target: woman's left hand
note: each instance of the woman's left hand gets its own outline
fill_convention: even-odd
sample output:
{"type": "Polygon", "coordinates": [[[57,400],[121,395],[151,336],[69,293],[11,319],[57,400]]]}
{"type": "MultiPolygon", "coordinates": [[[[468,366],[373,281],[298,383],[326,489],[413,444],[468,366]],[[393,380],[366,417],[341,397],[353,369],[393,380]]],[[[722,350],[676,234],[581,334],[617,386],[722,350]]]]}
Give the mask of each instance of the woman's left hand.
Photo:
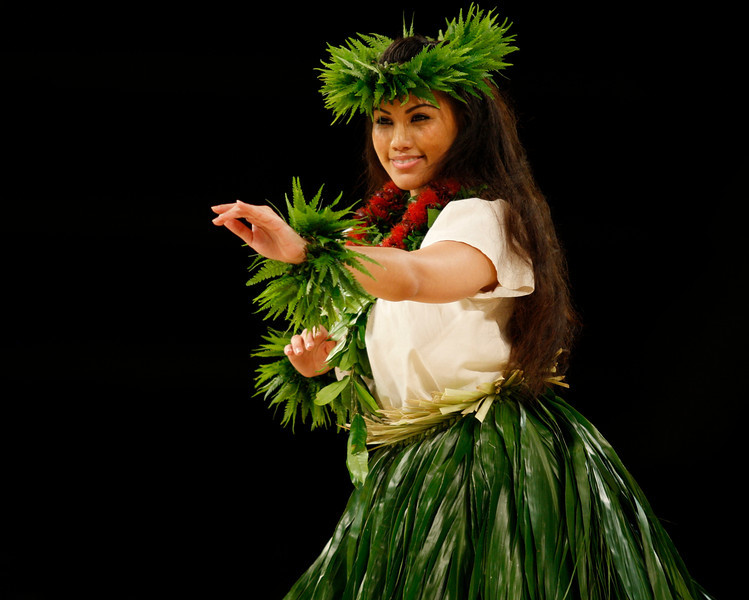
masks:
{"type": "Polygon", "coordinates": [[[257,252],[267,258],[295,264],[303,262],[306,258],[306,248],[307,242],[297,233],[270,207],[251,205],[237,200],[236,203],[213,206],[212,210],[219,215],[212,221],[216,225],[225,227],[242,239],[257,252]],[[252,227],[247,226],[244,221],[248,222],[252,227]]]}
{"type": "Polygon", "coordinates": [[[294,368],[305,377],[314,377],[327,372],[331,369],[327,364],[327,359],[330,353],[338,343],[331,339],[327,330],[323,326],[312,329],[312,331],[305,329],[301,335],[296,335],[292,337],[289,344],[285,346],[284,351],[294,368]]]}

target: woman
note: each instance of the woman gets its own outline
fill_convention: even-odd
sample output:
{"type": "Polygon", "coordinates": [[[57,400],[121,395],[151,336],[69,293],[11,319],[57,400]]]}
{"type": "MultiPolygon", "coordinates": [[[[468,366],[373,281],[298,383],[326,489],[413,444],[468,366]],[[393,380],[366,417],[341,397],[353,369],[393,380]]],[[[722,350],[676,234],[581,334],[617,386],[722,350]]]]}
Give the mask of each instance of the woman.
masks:
{"type": "MultiPolygon", "coordinates": [[[[410,33],[382,48],[382,39],[368,41],[377,54],[378,81],[410,77],[407,95],[397,90],[389,96],[371,82],[368,96],[334,84],[351,60],[327,64],[327,99],[339,116],[357,106],[370,115],[368,165],[373,199],[357,214],[367,228],[351,233],[366,270],[348,267],[362,288],[377,300],[366,314],[366,350],[377,409],[367,420],[370,445],[377,447],[362,485],[353,494],[335,532],[322,554],[289,592],[287,599],[379,598],[512,598],[703,598],[634,481],[596,429],[550,390],[564,372],[560,351],[568,350],[576,321],[569,301],[564,264],[546,203],[534,183],[518,138],[512,113],[495,86],[478,74],[470,84],[441,85],[468,77],[444,76],[424,90],[429,59],[449,46],[457,53],[444,63],[469,62],[481,53],[481,39],[501,69],[511,36],[488,15],[473,10],[449,24],[445,40],[430,40],[410,33]],[[416,227],[418,210],[434,209],[426,227],[416,227]],[[472,54],[459,53],[463,41],[472,54]]],[[[261,255],[287,264],[305,264],[312,244],[268,208],[239,203],[217,206],[215,224],[227,227],[261,255]]],[[[331,371],[330,355],[337,343],[323,326],[293,336],[284,350],[294,368],[305,377],[316,378],[331,371]]],[[[364,47],[348,46],[361,54],[364,47]]]]}

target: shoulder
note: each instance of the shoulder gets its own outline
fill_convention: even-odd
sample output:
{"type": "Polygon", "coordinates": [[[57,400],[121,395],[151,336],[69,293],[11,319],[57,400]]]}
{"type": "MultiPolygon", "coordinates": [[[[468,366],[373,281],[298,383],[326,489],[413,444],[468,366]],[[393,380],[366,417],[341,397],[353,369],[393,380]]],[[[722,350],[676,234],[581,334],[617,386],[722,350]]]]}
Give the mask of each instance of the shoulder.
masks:
{"type": "Polygon", "coordinates": [[[469,244],[492,256],[497,257],[503,252],[504,241],[504,209],[502,201],[493,201],[476,198],[452,200],[439,214],[428,231],[421,245],[423,248],[440,241],[455,241],[469,244]]]}
{"type": "Polygon", "coordinates": [[[494,264],[500,284],[491,296],[513,296],[529,294],[533,289],[534,283],[533,267],[529,259],[516,253],[513,245],[509,242],[506,227],[506,216],[510,209],[509,203],[503,200],[488,200],[477,198],[468,198],[452,201],[444,208],[427,233],[422,244],[422,248],[441,241],[454,241],[467,244],[479,250],[494,264]]]}
{"type": "Polygon", "coordinates": [[[507,202],[501,199],[490,200],[474,197],[470,198],[457,199],[447,204],[440,214],[440,217],[444,216],[443,220],[447,220],[451,218],[462,217],[470,218],[472,216],[478,219],[485,218],[489,216],[493,216],[504,221],[504,216],[509,206],[507,202]]]}
{"type": "Polygon", "coordinates": [[[443,209],[435,220],[427,235],[427,240],[436,238],[442,232],[460,230],[464,229],[468,232],[486,231],[495,237],[504,229],[505,215],[508,208],[506,202],[502,200],[489,200],[478,198],[454,199],[443,209]]]}

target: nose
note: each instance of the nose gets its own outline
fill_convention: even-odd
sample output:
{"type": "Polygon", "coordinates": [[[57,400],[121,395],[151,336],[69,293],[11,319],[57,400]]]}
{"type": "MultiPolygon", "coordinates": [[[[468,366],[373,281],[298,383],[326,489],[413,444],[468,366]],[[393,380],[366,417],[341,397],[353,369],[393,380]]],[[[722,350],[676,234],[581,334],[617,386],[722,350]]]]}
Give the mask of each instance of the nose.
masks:
{"type": "Polygon", "coordinates": [[[405,124],[397,123],[393,125],[392,139],[390,143],[391,149],[401,151],[409,148],[412,146],[412,142],[409,129],[405,124]]]}

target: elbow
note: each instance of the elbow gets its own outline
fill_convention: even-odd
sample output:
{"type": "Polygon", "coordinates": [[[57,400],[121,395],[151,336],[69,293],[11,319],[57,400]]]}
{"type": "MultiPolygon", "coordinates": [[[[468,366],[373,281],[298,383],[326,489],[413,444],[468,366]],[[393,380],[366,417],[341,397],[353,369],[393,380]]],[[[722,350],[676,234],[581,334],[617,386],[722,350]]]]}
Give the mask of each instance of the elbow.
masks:
{"type": "Polygon", "coordinates": [[[419,290],[420,288],[417,281],[412,278],[404,278],[404,280],[398,282],[398,284],[392,292],[392,297],[386,299],[397,302],[402,301],[412,301],[418,299],[419,295],[419,290]]]}
{"type": "Polygon", "coordinates": [[[418,299],[421,287],[419,279],[413,271],[408,270],[391,279],[391,283],[383,292],[382,299],[395,302],[408,301],[413,301],[418,299]]]}

